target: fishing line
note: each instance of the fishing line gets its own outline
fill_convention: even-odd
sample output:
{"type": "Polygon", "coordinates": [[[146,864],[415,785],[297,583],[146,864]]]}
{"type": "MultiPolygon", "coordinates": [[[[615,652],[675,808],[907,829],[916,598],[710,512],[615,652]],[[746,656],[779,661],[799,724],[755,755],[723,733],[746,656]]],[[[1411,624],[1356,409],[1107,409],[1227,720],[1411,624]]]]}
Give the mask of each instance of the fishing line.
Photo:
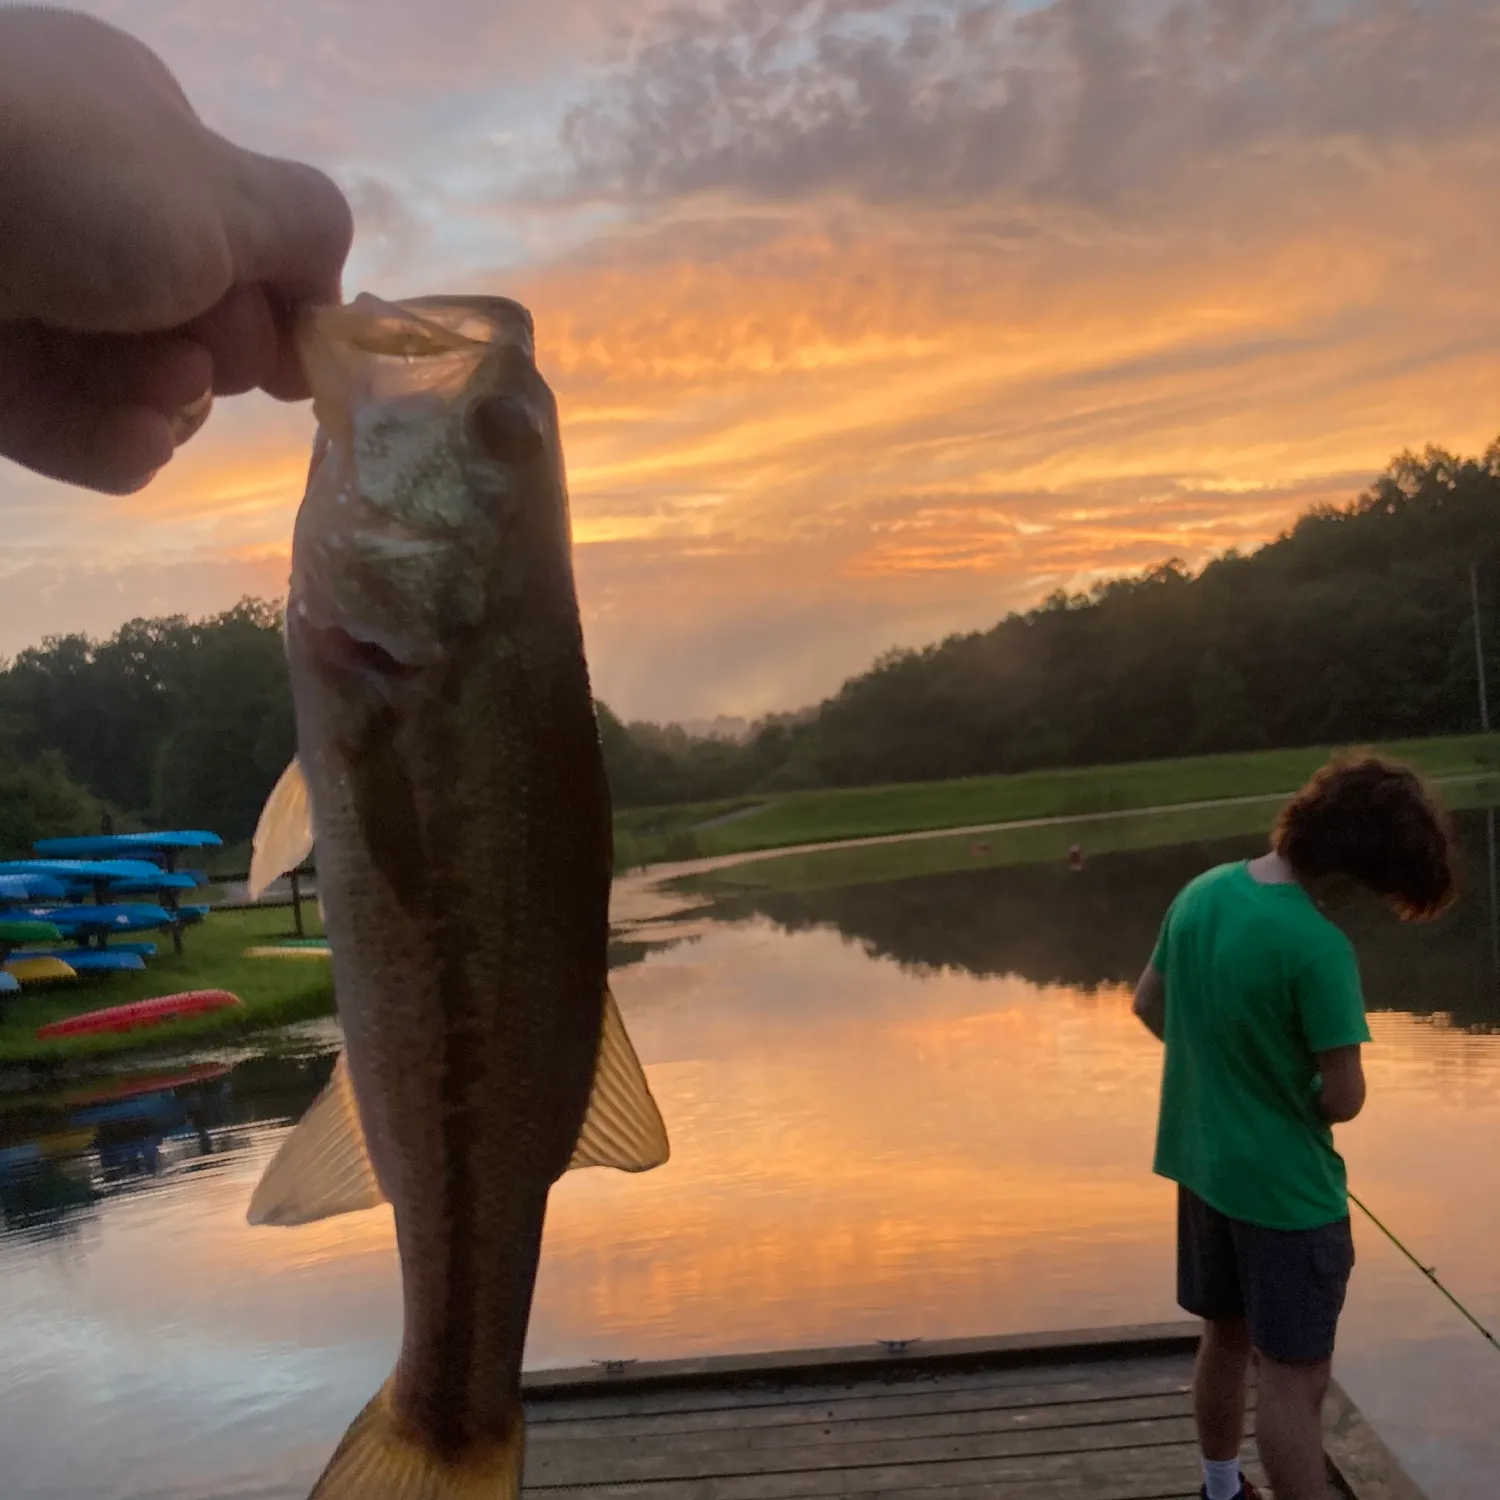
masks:
{"type": "Polygon", "coordinates": [[[1458,1311],[1496,1350],[1500,1353],[1500,1339],[1480,1322],[1439,1279],[1434,1268],[1427,1266],[1351,1191],[1348,1196],[1364,1213],[1371,1221],[1442,1294],[1458,1311]]]}

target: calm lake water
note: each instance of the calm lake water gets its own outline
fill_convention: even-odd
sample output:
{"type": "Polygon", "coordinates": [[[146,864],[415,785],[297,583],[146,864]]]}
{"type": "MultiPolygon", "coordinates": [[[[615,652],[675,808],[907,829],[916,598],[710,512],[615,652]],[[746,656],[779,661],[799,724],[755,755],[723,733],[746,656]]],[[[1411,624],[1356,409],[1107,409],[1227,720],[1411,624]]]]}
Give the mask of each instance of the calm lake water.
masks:
{"type": "MultiPolygon", "coordinates": [[[[1128,991],[1174,889],[1204,865],[1247,851],[1243,844],[1098,857],[1081,873],[1022,867],[737,901],[638,932],[620,947],[615,989],[673,1136],[672,1162],[641,1178],[600,1171],[570,1174],[554,1193],[527,1360],[532,1365],[1037,1330],[1172,1318],[1173,1192],[1149,1173],[1160,1051],[1130,1015],[1128,991]]],[[[398,1272],[388,1209],[295,1230],[249,1229],[244,1210],[263,1163],[329,1075],[338,1032],[329,1023],[300,1028],[234,1054],[208,1055],[58,1092],[0,1095],[0,1491],[15,1500],[301,1500],[351,1418],[388,1373],[399,1342],[398,1272]]],[[[1360,951],[1372,1010],[1371,1105],[1341,1136],[1356,1190],[1492,1326],[1500,1325],[1500,981],[1493,964],[1480,822],[1477,895],[1432,930],[1402,928],[1363,908],[1341,913],[1360,951]]],[[[1500,1358],[1369,1225],[1356,1219],[1359,1256],[1338,1362],[1339,1376],[1434,1500],[1492,1500],[1500,1464],[1500,1358]]]]}

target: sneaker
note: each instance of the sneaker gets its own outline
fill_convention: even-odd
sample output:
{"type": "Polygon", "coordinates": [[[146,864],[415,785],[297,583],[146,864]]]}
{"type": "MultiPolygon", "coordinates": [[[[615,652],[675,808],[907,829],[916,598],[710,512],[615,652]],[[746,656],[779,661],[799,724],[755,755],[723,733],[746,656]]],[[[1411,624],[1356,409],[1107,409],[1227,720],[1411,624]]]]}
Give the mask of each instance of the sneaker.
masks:
{"type": "MultiPolygon", "coordinates": [[[[1240,1490],[1236,1500],[1262,1500],[1261,1494],[1251,1481],[1242,1477],[1240,1490]]],[[[1200,1488],[1200,1500],[1207,1500],[1206,1486],[1200,1488]]]]}

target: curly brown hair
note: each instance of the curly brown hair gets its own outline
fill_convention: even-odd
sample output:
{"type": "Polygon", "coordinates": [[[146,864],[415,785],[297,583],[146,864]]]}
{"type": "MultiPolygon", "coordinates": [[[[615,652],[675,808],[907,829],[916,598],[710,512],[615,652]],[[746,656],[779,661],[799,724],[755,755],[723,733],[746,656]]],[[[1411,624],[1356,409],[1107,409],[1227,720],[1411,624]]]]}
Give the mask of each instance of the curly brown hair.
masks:
{"type": "Polygon", "coordinates": [[[1278,815],[1270,843],[1300,878],[1315,879],[1333,875],[1345,875],[1386,901],[1405,920],[1425,920],[1439,915],[1457,895],[1456,853],[1450,820],[1416,773],[1407,766],[1371,753],[1341,755],[1320,769],[1278,815]]]}

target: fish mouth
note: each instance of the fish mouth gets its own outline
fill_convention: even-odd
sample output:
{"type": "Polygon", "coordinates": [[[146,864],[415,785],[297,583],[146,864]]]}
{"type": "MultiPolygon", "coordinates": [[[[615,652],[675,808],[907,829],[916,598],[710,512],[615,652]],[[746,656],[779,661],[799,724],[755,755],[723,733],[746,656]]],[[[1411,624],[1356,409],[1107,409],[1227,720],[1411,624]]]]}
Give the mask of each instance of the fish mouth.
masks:
{"type": "Polygon", "coordinates": [[[381,644],[358,637],[340,625],[315,625],[304,616],[298,620],[295,628],[319,664],[338,672],[360,675],[384,684],[393,684],[408,681],[421,671],[421,664],[401,659],[381,644]]]}

